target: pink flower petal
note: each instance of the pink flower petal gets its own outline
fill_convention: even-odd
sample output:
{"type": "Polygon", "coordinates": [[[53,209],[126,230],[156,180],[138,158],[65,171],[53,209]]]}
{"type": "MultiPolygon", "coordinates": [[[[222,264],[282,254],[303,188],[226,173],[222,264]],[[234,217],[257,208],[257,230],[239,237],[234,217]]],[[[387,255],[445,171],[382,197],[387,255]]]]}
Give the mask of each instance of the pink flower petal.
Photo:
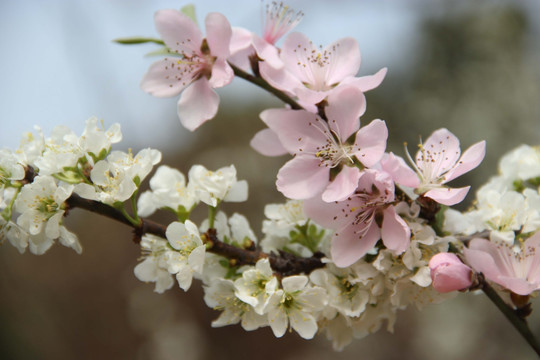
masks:
{"type": "Polygon", "coordinates": [[[525,279],[520,278],[512,277],[499,276],[496,280],[494,279],[489,279],[500,285],[519,295],[529,295],[534,291],[540,289],[540,285],[538,282],[534,284],[530,283],[525,279]]]}
{"type": "Polygon", "coordinates": [[[326,136],[323,131],[329,132],[326,127],[316,115],[303,110],[275,109],[269,109],[261,112],[260,117],[265,124],[276,133],[285,149],[292,154],[300,154],[307,151],[315,152],[317,146],[325,142],[326,136]]]}
{"type": "Polygon", "coordinates": [[[207,40],[210,50],[212,55],[221,58],[225,58],[229,56],[230,52],[230,45],[232,34],[231,26],[225,16],[219,13],[214,12],[207,15],[205,21],[207,40]]]}
{"type": "Polygon", "coordinates": [[[202,77],[196,81],[183,92],[178,103],[178,115],[183,126],[192,132],[206,121],[214,117],[217,112],[219,104],[219,96],[210,86],[206,77],[202,77]]]}
{"type": "Polygon", "coordinates": [[[488,240],[479,238],[476,238],[470,241],[469,246],[464,248],[464,255],[469,265],[476,271],[482,273],[491,280],[495,279],[501,275],[504,276],[509,276],[514,270],[509,266],[508,261],[504,260],[500,252],[501,245],[498,245],[488,240]]]}
{"type": "Polygon", "coordinates": [[[321,162],[316,158],[299,155],[289,161],[279,170],[276,183],[277,189],[290,199],[307,199],[313,197],[321,192],[329,184],[329,168],[322,166],[318,166],[321,162]]]}
{"type": "Polygon", "coordinates": [[[540,243],[540,235],[537,233],[527,240],[523,245],[521,254],[516,255],[511,247],[505,244],[499,244],[483,239],[476,238],[471,241],[468,248],[464,248],[464,253],[467,261],[475,270],[484,274],[486,278],[508,289],[517,294],[523,295],[527,295],[536,290],[540,289],[540,280],[537,274],[530,273],[532,269],[538,266],[539,256],[537,250],[540,243]]]}
{"type": "Polygon", "coordinates": [[[460,154],[460,148],[459,141],[456,136],[443,127],[442,129],[436,130],[426,141],[423,145],[423,149],[419,150],[416,155],[416,162],[418,167],[423,170],[428,168],[432,169],[430,172],[433,178],[435,178],[445,173],[453,167],[459,158],[460,154]]]}
{"type": "Polygon", "coordinates": [[[439,292],[444,293],[467,288],[472,284],[472,270],[467,265],[463,264],[459,258],[455,254],[447,253],[439,253],[430,259],[429,266],[431,272],[432,284],[433,288],[439,292]]]}
{"type": "Polygon", "coordinates": [[[284,68],[283,67],[277,68],[273,67],[270,63],[266,62],[259,62],[259,70],[261,75],[263,79],[267,81],[271,86],[286,92],[289,96],[294,96],[294,89],[305,87],[304,86],[301,81],[284,68]]]}
{"type": "Polygon", "coordinates": [[[385,172],[374,169],[364,169],[361,174],[358,184],[358,191],[363,192],[370,194],[373,192],[373,187],[374,185],[377,189],[378,194],[379,192],[378,201],[391,202],[394,200],[394,194],[395,190],[394,183],[391,178],[390,175],[385,172]]]}
{"type": "Polygon", "coordinates": [[[212,88],[219,88],[229,84],[234,77],[234,73],[232,69],[225,59],[217,59],[213,65],[212,69],[212,73],[210,78],[209,83],[212,88]]]}
{"type": "Polygon", "coordinates": [[[464,253],[467,263],[476,271],[484,274],[487,278],[492,280],[498,278],[500,271],[497,266],[495,262],[493,257],[488,253],[480,250],[470,249],[464,248],[464,253]]]}
{"type": "Polygon", "coordinates": [[[410,168],[401,157],[397,156],[390,152],[389,154],[385,154],[381,160],[381,166],[384,171],[391,175],[393,181],[401,185],[409,187],[414,188],[418,187],[420,183],[418,176],[415,171],[410,168]]]}
{"type": "Polygon", "coordinates": [[[280,59],[278,49],[273,45],[267,42],[255,34],[253,34],[252,43],[253,41],[253,46],[259,58],[271,67],[275,69],[283,69],[284,65],[283,61],[280,59]]]}
{"type": "Polygon", "coordinates": [[[339,83],[344,79],[348,77],[353,77],[357,74],[360,67],[361,58],[360,51],[357,41],[353,38],[347,37],[338,40],[326,47],[322,52],[322,56],[328,57],[329,67],[326,76],[326,85],[334,85],[339,83]]]}
{"type": "Polygon", "coordinates": [[[322,195],[322,199],[326,202],[340,201],[344,200],[352,194],[356,189],[358,185],[358,181],[360,177],[360,172],[358,168],[354,167],[344,166],[342,170],[338,174],[334,180],[328,185],[322,195]]]}
{"type": "Polygon", "coordinates": [[[173,51],[190,56],[194,53],[198,54],[203,39],[203,35],[197,25],[187,16],[176,10],[169,9],[157,11],[154,18],[156,27],[166,45],[173,51]]]}
{"type": "Polygon", "coordinates": [[[432,199],[439,203],[444,205],[451,206],[460,203],[466,196],[471,186],[460,188],[437,188],[430,190],[423,195],[432,199]]]}
{"type": "Polygon", "coordinates": [[[372,249],[380,238],[380,232],[374,220],[366,224],[362,223],[356,226],[349,226],[335,233],[332,239],[331,250],[332,261],[339,267],[348,267],[364,256],[368,251],[372,249]],[[361,233],[366,230],[364,237],[358,234],[361,233]],[[369,227],[368,229],[362,228],[360,226],[369,227]]]}
{"type": "Polygon", "coordinates": [[[454,167],[445,175],[445,183],[462,175],[463,174],[468,172],[475,168],[481,163],[484,158],[485,154],[486,143],[484,140],[473,145],[466,150],[461,157],[454,167]]]}
{"type": "Polygon", "coordinates": [[[180,58],[168,57],[153,63],[141,81],[140,85],[142,90],[156,97],[169,97],[177,95],[192,82],[192,76],[191,72],[183,71],[189,67],[181,62],[180,58]]]}
{"type": "Polygon", "coordinates": [[[342,87],[333,91],[332,91],[328,97],[328,105],[325,110],[326,115],[328,119],[329,126],[335,133],[339,135],[341,141],[344,142],[356,131],[360,128],[360,122],[359,117],[366,111],[366,102],[364,94],[359,90],[353,87],[342,87]]]}
{"type": "Polygon", "coordinates": [[[230,43],[230,53],[233,54],[240,51],[247,49],[251,46],[253,33],[246,29],[238,27],[232,27],[232,33],[230,43]]]}
{"type": "Polygon", "coordinates": [[[297,32],[293,32],[287,36],[287,37],[284,41],[281,52],[281,57],[287,68],[292,74],[296,78],[302,83],[312,84],[315,83],[315,78],[310,65],[311,63],[309,58],[312,56],[312,51],[319,51],[304,34],[297,32]]]}
{"type": "Polygon", "coordinates": [[[408,248],[410,241],[410,236],[411,234],[410,229],[406,222],[396,213],[393,206],[388,206],[383,212],[383,221],[381,231],[381,237],[384,244],[387,248],[399,254],[403,253],[408,248]]]}
{"type": "Polygon", "coordinates": [[[345,227],[351,221],[344,221],[343,217],[337,218],[336,214],[342,210],[345,205],[341,202],[327,203],[320,198],[316,197],[315,198],[307,199],[303,202],[303,208],[306,216],[325,228],[334,229],[345,227]]]}
{"type": "Polygon", "coordinates": [[[387,68],[383,68],[376,73],[377,74],[367,76],[347,78],[341,82],[341,85],[351,85],[356,87],[363,92],[366,92],[373,89],[377,87],[381,84],[385,77],[387,72],[387,68]]]}
{"type": "Polygon", "coordinates": [[[388,131],[385,122],[377,119],[372,121],[370,124],[361,128],[356,135],[355,145],[360,149],[355,155],[365,166],[369,167],[375,165],[380,160],[384,153],[386,146],[386,142],[388,135],[388,131]]]}
{"type": "MultiPolygon", "coordinates": [[[[313,90],[309,88],[304,85],[292,89],[299,99],[299,102],[310,104],[316,104],[324,100],[328,95],[331,91],[330,90],[326,91],[321,91],[313,90]]],[[[308,110],[310,109],[305,108],[308,110]]]]}
{"type": "Polygon", "coordinates": [[[462,263],[461,261],[455,254],[451,253],[438,253],[431,258],[429,262],[429,266],[431,270],[432,270],[439,266],[443,264],[457,264],[462,263]]]}
{"type": "Polygon", "coordinates": [[[539,231],[525,241],[524,247],[533,258],[531,264],[531,266],[528,272],[527,277],[529,279],[535,279],[533,280],[540,283],[540,231],[539,231]]]}
{"type": "Polygon", "coordinates": [[[250,143],[251,147],[263,155],[268,156],[278,156],[282,155],[287,154],[287,150],[284,148],[275,132],[270,129],[263,129],[256,134],[253,138],[250,143]]]}
{"type": "Polygon", "coordinates": [[[251,72],[251,64],[248,57],[254,54],[254,50],[250,45],[250,47],[237,51],[233,53],[227,58],[227,62],[237,67],[246,72],[251,72]]]}

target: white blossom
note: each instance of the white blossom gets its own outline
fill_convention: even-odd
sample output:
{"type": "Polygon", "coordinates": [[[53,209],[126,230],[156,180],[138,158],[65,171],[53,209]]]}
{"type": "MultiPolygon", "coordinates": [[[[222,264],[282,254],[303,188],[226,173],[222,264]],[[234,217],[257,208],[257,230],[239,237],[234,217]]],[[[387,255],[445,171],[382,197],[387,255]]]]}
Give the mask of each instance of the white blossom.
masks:
{"type": "MultiPolygon", "coordinates": [[[[310,274],[310,280],[316,285],[326,289],[328,296],[328,307],[334,308],[334,313],[326,311],[326,317],[332,319],[337,315],[336,311],[344,315],[352,317],[358,317],[365,309],[370,297],[369,291],[357,277],[357,274],[354,268],[338,268],[332,264],[328,264],[326,269],[317,269],[310,274]]],[[[368,265],[373,276],[377,273],[375,269],[368,265]]]]}
{"type": "Polygon", "coordinates": [[[40,175],[51,175],[57,173],[63,172],[65,167],[75,167],[78,161],[84,154],[84,153],[78,144],[79,139],[72,130],[65,126],[57,126],[52,130],[50,138],[45,140],[45,147],[43,152],[40,157],[37,158],[34,163],[39,170],[40,175]]]}
{"type": "MultiPolygon", "coordinates": [[[[262,231],[265,235],[261,242],[262,251],[278,253],[279,250],[285,250],[296,254],[303,257],[309,257],[313,255],[313,252],[303,244],[291,241],[291,232],[299,232],[298,228],[306,225],[308,221],[303,211],[303,201],[297,200],[289,200],[283,204],[269,204],[265,206],[265,215],[267,219],[263,221],[262,231]]],[[[324,236],[317,250],[329,253],[329,247],[332,231],[325,231],[324,236]]],[[[314,224],[309,225],[317,227],[318,231],[323,229],[314,224]]]]}
{"type": "Polygon", "coordinates": [[[142,237],[140,245],[144,260],[137,265],[134,269],[135,276],[140,280],[146,282],[156,282],[154,291],[158,293],[162,293],[172,287],[174,283],[173,277],[167,269],[168,267],[168,260],[172,251],[167,245],[167,241],[156,236],[147,234],[142,237]]]}
{"type": "Polygon", "coordinates": [[[540,177],[540,147],[533,147],[526,145],[522,145],[508,153],[501,158],[499,165],[499,170],[502,176],[510,181],[510,182],[517,179],[521,180],[525,180],[533,178],[540,177]]]}
{"type": "Polygon", "coordinates": [[[220,327],[234,324],[241,322],[242,327],[248,331],[254,330],[262,326],[268,325],[266,316],[257,314],[251,306],[238,298],[235,294],[236,289],[233,281],[221,278],[215,278],[209,285],[204,287],[205,293],[204,300],[209,307],[222,312],[218,318],[212,322],[212,327],[220,327]]]}
{"type": "Polygon", "coordinates": [[[17,224],[21,229],[11,236],[17,236],[11,240],[20,251],[25,248],[27,243],[30,247],[30,251],[35,254],[43,254],[53,244],[53,240],[58,239],[62,245],[73,248],[79,255],[83,250],[75,234],[68,231],[62,224],[62,220],[65,212],[64,207],[64,202],[70,197],[74,186],[61,183],[59,187],[51,176],[46,175],[44,176],[37,176],[32,183],[24,186],[15,201],[15,209],[20,215],[17,219],[17,224]]]}
{"type": "Polygon", "coordinates": [[[45,148],[45,139],[42,131],[40,127],[36,126],[34,128],[38,134],[34,134],[31,132],[26,132],[23,136],[16,154],[22,164],[30,165],[35,166],[35,161],[40,157],[43,152],[45,148]]]}
{"type": "Polygon", "coordinates": [[[23,187],[15,202],[15,208],[17,212],[21,213],[17,220],[17,224],[32,235],[38,235],[44,228],[48,237],[52,239],[56,238],[60,236],[59,227],[64,212],[63,203],[72,194],[73,186],[57,186],[55,180],[50,176],[37,176],[32,183],[23,187]]]}
{"type": "Polygon", "coordinates": [[[75,192],[84,198],[99,201],[111,205],[117,202],[123,202],[130,198],[137,189],[139,184],[148,174],[151,170],[153,165],[157,164],[161,159],[161,152],[151,149],[143,149],[134,157],[131,152],[127,153],[119,151],[114,151],[104,160],[98,161],[93,168],[90,175],[93,185],[82,183],[76,185],[75,192]]]}
{"type": "Polygon", "coordinates": [[[203,165],[194,165],[190,170],[188,175],[190,184],[193,184],[196,195],[201,201],[211,206],[216,207],[218,203],[222,201],[233,202],[241,202],[247,199],[248,186],[246,180],[237,181],[236,176],[236,170],[234,165],[221,168],[214,172],[207,170],[203,165]]]}
{"type": "Polygon", "coordinates": [[[271,295],[277,290],[278,286],[277,278],[273,276],[273,272],[268,259],[262,259],[256,262],[256,266],[242,272],[242,277],[237,279],[234,283],[236,289],[235,294],[239,299],[253,307],[256,313],[263,315],[264,313],[264,309],[271,295]]]}
{"type": "Polygon", "coordinates": [[[91,117],[86,122],[85,130],[78,140],[78,144],[82,151],[86,153],[90,153],[97,157],[103,150],[109,151],[112,144],[120,142],[122,139],[121,129],[120,124],[116,123],[110,126],[108,130],[103,129],[103,121],[100,128],[98,125],[99,120],[95,117],[91,117]]]}
{"type": "Polygon", "coordinates": [[[153,177],[150,180],[150,190],[143,193],[139,199],[138,204],[138,208],[140,216],[148,216],[152,214],[159,208],[169,208],[177,213],[179,210],[190,211],[199,201],[196,196],[192,185],[186,184],[185,177],[181,172],[162,164],[157,170],[153,177]]]}
{"type": "MultiPolygon", "coordinates": [[[[523,227],[527,225],[527,218],[534,221],[536,210],[530,209],[523,194],[505,187],[496,178],[492,180],[481,188],[477,193],[477,200],[475,209],[463,215],[480,223],[471,227],[471,230],[480,231],[485,229],[490,230],[490,238],[492,241],[513,244],[515,236],[515,231],[519,231],[523,227]],[[530,214],[532,210],[535,214],[530,214]]],[[[449,228],[456,227],[451,224],[447,224],[449,228]]]]}
{"type": "Polygon", "coordinates": [[[168,270],[171,274],[175,274],[180,287],[185,291],[189,289],[191,285],[194,273],[201,275],[203,270],[205,258],[205,246],[202,242],[199,232],[196,225],[187,219],[184,224],[179,222],[173,222],[167,227],[166,236],[171,247],[177,251],[170,252],[170,257],[168,260],[168,270]]]}
{"type": "MultiPolygon", "coordinates": [[[[219,210],[214,219],[214,227],[217,233],[218,239],[226,243],[236,245],[234,246],[246,247],[250,246],[252,242],[256,244],[257,243],[257,239],[246,217],[235,212],[231,217],[227,218],[226,214],[219,210]]],[[[209,222],[207,218],[201,223],[200,230],[205,232],[209,227],[209,222]]]]}
{"type": "Polygon", "coordinates": [[[317,331],[318,327],[315,315],[316,312],[322,310],[327,303],[327,298],[325,290],[320,287],[308,286],[308,276],[297,275],[284,278],[282,281],[282,289],[279,289],[272,294],[264,311],[268,314],[268,320],[274,334],[277,338],[283,336],[289,325],[302,337],[306,339],[311,339],[317,331]]]}
{"type": "MultiPolygon", "coordinates": [[[[22,180],[25,175],[25,171],[24,167],[20,164],[18,158],[10,150],[4,149],[0,149],[0,190],[10,183],[11,181],[22,180]]],[[[0,200],[2,198],[0,194],[0,200]]]]}

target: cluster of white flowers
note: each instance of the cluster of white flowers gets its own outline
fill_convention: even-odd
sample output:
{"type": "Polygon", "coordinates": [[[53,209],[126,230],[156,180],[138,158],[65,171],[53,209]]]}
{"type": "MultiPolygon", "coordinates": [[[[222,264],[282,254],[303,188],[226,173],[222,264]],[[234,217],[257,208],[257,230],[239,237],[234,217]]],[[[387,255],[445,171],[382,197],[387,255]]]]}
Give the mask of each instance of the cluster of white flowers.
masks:
{"type": "Polygon", "coordinates": [[[25,135],[18,150],[14,153],[3,148],[0,153],[0,208],[2,216],[0,222],[2,239],[6,238],[22,253],[28,248],[33,254],[42,254],[50,248],[56,240],[65,246],[73,248],[77,253],[81,253],[82,248],[75,234],[67,230],[62,223],[66,210],[66,201],[74,194],[86,199],[95,200],[112,205],[129,199],[136,191],[141,181],[161,158],[161,154],[156,150],[148,149],[142,150],[135,158],[129,153],[117,151],[111,152],[111,145],[119,142],[122,138],[119,124],[115,124],[106,130],[96,117],[87,120],[83,133],[79,136],[65,126],[58,126],[53,129],[50,137],[46,138],[40,129],[36,128],[36,134],[29,133],[25,135]]]}
{"type": "MultiPolygon", "coordinates": [[[[324,330],[336,349],[342,349],[354,338],[361,338],[380,329],[386,321],[388,330],[392,330],[397,311],[414,303],[418,308],[452,297],[454,293],[442,294],[432,289],[428,262],[433,254],[448,250],[448,243],[456,240],[451,237],[441,238],[419,216],[419,206],[402,203],[396,208],[412,228],[412,238],[409,248],[400,256],[380,247],[374,248],[369,255],[347,268],[338,268],[330,260],[330,244],[332,231],[318,226],[305,217],[301,201],[291,200],[284,204],[270,204],[264,209],[267,219],[263,221],[263,237],[259,246],[268,254],[288,253],[303,257],[319,254],[326,266],[307,274],[285,276],[272,270],[270,257],[262,257],[253,265],[237,265],[235,261],[206,251],[201,240],[207,241],[208,220],[204,220],[198,229],[190,220],[172,223],[167,230],[167,241],[153,236],[144,236],[141,245],[144,259],[135,269],[136,276],[142,281],[155,282],[155,291],[160,293],[172,287],[175,273],[180,288],[188,290],[193,277],[203,281],[206,305],[222,312],[212,325],[216,327],[240,323],[245,330],[253,330],[269,325],[276,336],[281,338],[290,326],[303,338],[310,339],[320,330],[324,330]]],[[[215,217],[214,226],[218,240],[239,248],[248,249],[257,244],[257,239],[246,218],[238,213],[228,217],[220,210],[215,217]]],[[[157,187],[153,187],[152,195],[156,195],[157,187]]],[[[169,209],[175,206],[160,206],[169,209]]]]}
{"type": "Polygon", "coordinates": [[[176,213],[180,220],[185,219],[198,203],[202,202],[215,208],[221,201],[232,202],[241,202],[247,199],[248,186],[246,180],[236,181],[236,170],[233,165],[221,168],[216,171],[210,171],[201,165],[193,165],[188,174],[189,181],[186,186],[185,176],[179,171],[164,165],[159,167],[150,181],[151,190],[143,193],[138,201],[139,215],[148,216],[152,214],[158,209],[167,209],[176,213]]]}
{"type": "Polygon", "coordinates": [[[449,232],[469,235],[483,231],[489,231],[491,241],[512,246],[517,236],[522,237],[533,233],[540,229],[540,148],[522,145],[501,158],[499,165],[499,175],[494,177],[477,191],[474,209],[467,212],[461,213],[452,209],[448,209],[445,214],[444,229],[449,232]]]}

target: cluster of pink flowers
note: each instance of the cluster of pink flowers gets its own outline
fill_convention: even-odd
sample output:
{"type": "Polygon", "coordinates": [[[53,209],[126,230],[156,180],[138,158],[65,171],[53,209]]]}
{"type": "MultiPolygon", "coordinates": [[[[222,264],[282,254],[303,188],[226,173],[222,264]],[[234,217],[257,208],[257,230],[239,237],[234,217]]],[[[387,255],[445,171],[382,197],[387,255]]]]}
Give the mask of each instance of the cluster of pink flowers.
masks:
{"type": "Polygon", "coordinates": [[[270,86],[281,91],[300,105],[300,109],[282,108],[265,110],[260,117],[269,128],[257,133],[250,144],[261,153],[270,156],[289,153],[294,156],[279,170],[276,186],[287,198],[305,200],[305,211],[310,218],[335,231],[332,243],[332,260],[337,266],[346,267],[360,259],[381,240],[385,247],[399,255],[409,246],[411,233],[408,224],[396,211],[396,184],[413,188],[414,193],[445,205],[453,205],[463,200],[470,187],[451,189],[444,184],[478,166],[485,154],[485,142],[476,143],[461,156],[458,139],[446,129],[437,130],[421,145],[414,162],[410,159],[415,171],[408,167],[401,157],[385,153],[388,130],[385,122],[377,119],[365,124],[360,119],[366,109],[365,92],[379,86],[386,74],[386,67],[371,76],[357,77],[361,60],[359,46],[355,39],[348,37],[336,41],[324,48],[315,46],[304,34],[293,32],[286,37],[281,48],[276,47],[276,41],[297,24],[301,15],[285,7],[275,5],[268,13],[262,37],[245,29],[231,27],[222,14],[210,13],[205,22],[207,37],[203,37],[195,22],[177,10],[165,10],[155,13],[156,26],[172,56],[153,64],[143,79],[141,88],[157,96],[172,96],[184,91],[178,103],[178,114],[183,125],[192,131],[216,114],[219,98],[213,89],[227,85],[234,76],[230,63],[263,79],[270,86]]]}

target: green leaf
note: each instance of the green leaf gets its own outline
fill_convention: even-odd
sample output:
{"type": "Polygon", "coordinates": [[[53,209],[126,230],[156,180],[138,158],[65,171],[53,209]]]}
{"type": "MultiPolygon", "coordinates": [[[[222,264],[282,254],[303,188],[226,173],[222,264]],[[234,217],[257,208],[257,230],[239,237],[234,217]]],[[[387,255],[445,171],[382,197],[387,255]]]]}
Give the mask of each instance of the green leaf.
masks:
{"type": "Polygon", "coordinates": [[[223,267],[227,269],[227,271],[224,278],[234,280],[240,276],[241,275],[237,272],[238,268],[234,266],[231,266],[230,261],[226,259],[221,259],[220,261],[219,259],[219,264],[223,267]]]}
{"type": "Polygon", "coordinates": [[[131,45],[136,44],[151,43],[155,43],[160,45],[164,45],[164,43],[162,40],[153,38],[135,37],[130,37],[126,38],[121,38],[115,39],[112,41],[120,44],[131,45]]]}
{"type": "Polygon", "coordinates": [[[180,10],[183,14],[187,16],[197,25],[198,25],[196,18],[195,8],[194,4],[188,4],[180,9],[180,10]]]}
{"type": "Polygon", "coordinates": [[[319,231],[316,225],[307,223],[303,225],[296,225],[296,231],[292,230],[289,234],[291,244],[292,243],[296,243],[300,244],[304,246],[313,252],[317,252],[319,244],[323,237],[325,232],[323,229],[319,231]]]}

